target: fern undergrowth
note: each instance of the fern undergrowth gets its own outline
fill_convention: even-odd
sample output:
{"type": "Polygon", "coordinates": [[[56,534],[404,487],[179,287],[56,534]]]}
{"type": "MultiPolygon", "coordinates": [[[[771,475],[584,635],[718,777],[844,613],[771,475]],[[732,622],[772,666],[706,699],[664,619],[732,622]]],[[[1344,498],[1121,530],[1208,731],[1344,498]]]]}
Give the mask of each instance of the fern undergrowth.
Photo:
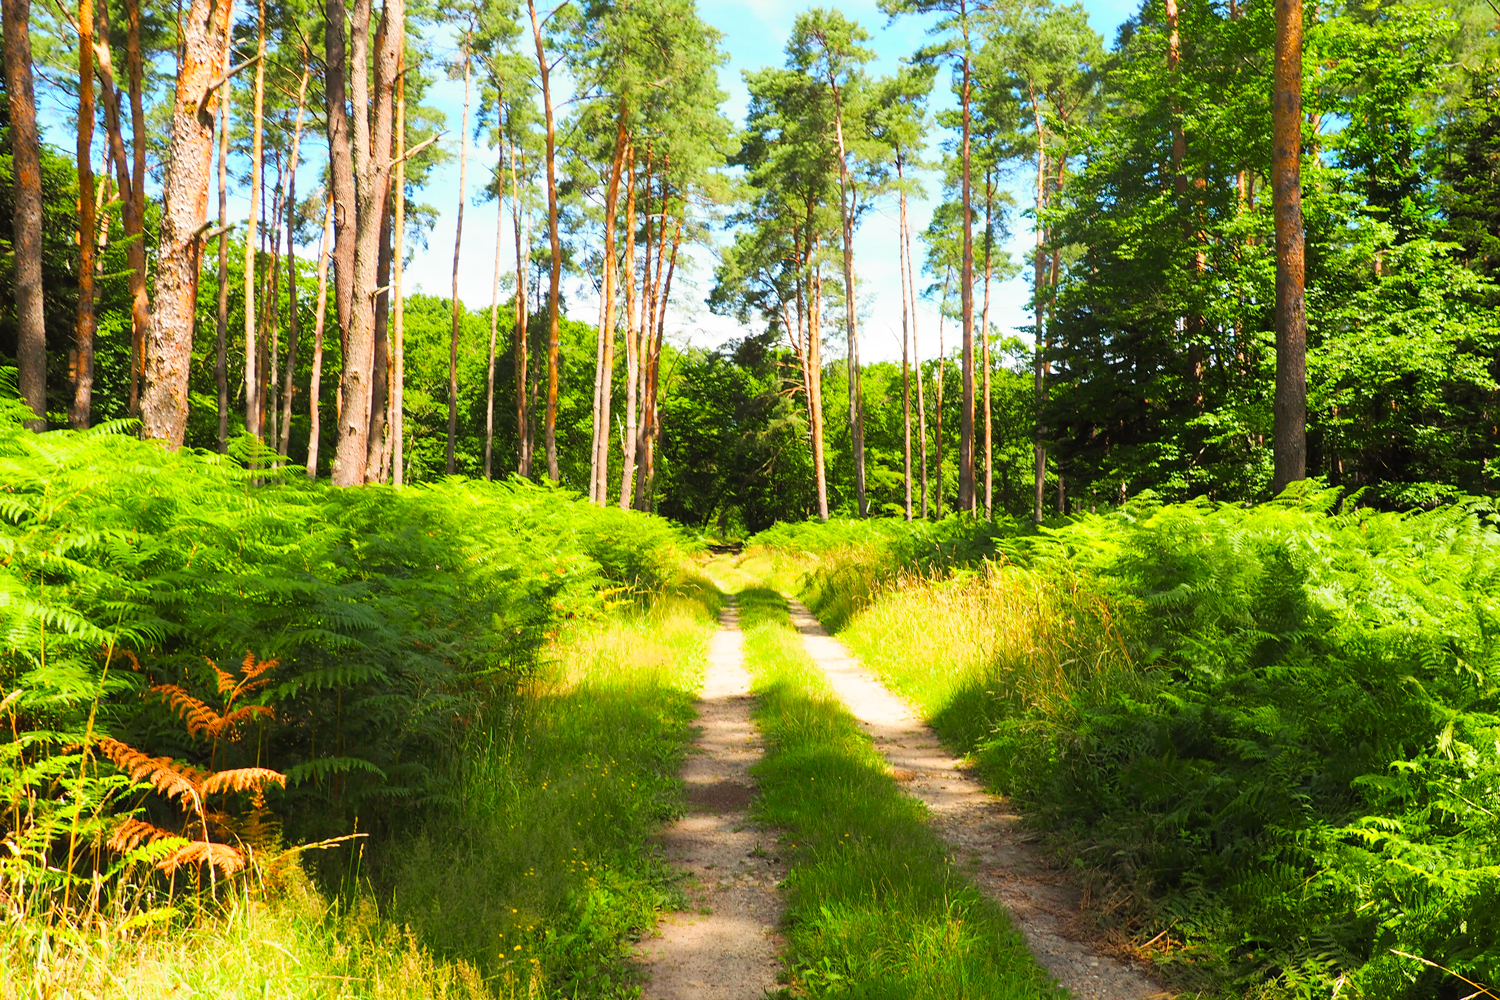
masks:
{"type": "Polygon", "coordinates": [[[872,666],[923,709],[952,744],[974,755],[992,783],[1021,803],[1090,890],[1099,921],[1184,987],[1227,996],[1420,998],[1468,996],[1500,978],[1500,626],[1500,535],[1479,501],[1408,515],[1363,510],[1331,492],[1311,491],[1258,507],[1137,504],[1028,534],[963,524],[783,526],[757,537],[746,556],[810,602],[872,666]]]}

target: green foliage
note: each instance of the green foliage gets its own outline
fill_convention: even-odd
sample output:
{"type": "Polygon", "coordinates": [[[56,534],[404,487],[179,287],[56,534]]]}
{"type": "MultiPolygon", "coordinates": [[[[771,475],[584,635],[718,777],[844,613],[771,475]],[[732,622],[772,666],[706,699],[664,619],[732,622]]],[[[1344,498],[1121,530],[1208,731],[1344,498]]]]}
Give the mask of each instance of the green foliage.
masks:
{"type": "Polygon", "coordinates": [[[1409,516],[1339,505],[1337,493],[1312,491],[1264,506],[1159,505],[1147,498],[1109,515],[1090,515],[1036,535],[991,540],[991,558],[928,580],[893,573],[921,530],[890,524],[873,546],[847,547],[848,528],[808,526],[762,539],[829,553],[805,585],[814,599],[861,580],[867,593],[849,639],[969,749],[1003,791],[1021,801],[1084,872],[1095,872],[1142,920],[1142,940],[1161,932],[1173,944],[1160,960],[1188,982],[1232,995],[1315,996],[1342,979],[1344,994],[1400,998],[1429,997],[1455,980],[1398,952],[1417,955],[1483,983],[1499,981],[1500,829],[1489,806],[1500,778],[1493,751],[1500,730],[1494,597],[1500,578],[1500,541],[1482,503],[1464,502],[1409,516]],[[977,648],[953,665],[904,664],[940,648],[921,639],[944,608],[963,597],[971,608],[949,619],[962,634],[949,648],[977,648]],[[920,606],[898,620],[879,610],[905,600],[920,606]]]}
{"type": "MultiPolygon", "coordinates": [[[[343,834],[356,814],[376,831],[452,802],[455,791],[443,757],[482,706],[504,703],[536,668],[540,651],[564,620],[595,617],[628,595],[658,592],[674,575],[686,543],[666,521],[585,504],[567,494],[528,484],[451,480],[409,489],[340,490],[303,478],[300,468],[247,471],[235,460],[135,441],[118,426],[36,435],[21,429],[21,406],[10,400],[0,416],[0,689],[8,722],[0,746],[6,824],[25,844],[25,857],[6,869],[31,892],[89,866],[108,871],[97,846],[129,789],[88,747],[104,734],[144,751],[212,770],[251,765],[270,766],[289,776],[287,790],[268,794],[293,836],[343,834]],[[251,702],[267,710],[241,723],[236,741],[194,739],[148,686],[170,684],[205,702],[220,703],[213,663],[236,664],[248,654],[278,663],[251,702]]],[[[260,465],[266,458],[245,444],[239,457],[260,465]]]]}

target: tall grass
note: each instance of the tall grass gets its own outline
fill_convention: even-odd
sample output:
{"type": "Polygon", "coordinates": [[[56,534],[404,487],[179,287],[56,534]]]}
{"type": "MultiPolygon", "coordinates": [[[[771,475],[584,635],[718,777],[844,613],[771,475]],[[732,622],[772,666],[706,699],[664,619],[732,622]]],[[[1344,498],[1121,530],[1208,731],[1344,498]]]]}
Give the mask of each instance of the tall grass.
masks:
{"type": "Polygon", "coordinates": [[[1223,995],[1423,997],[1473,993],[1443,967],[1482,984],[1500,981],[1500,826],[1492,806],[1500,781],[1499,537],[1481,505],[1404,516],[1340,506],[1336,493],[1310,494],[1257,508],[1141,504],[1030,536],[986,534],[982,557],[911,569],[901,550],[825,528],[821,546],[754,546],[748,551],[844,622],[842,635],[870,665],[921,707],[955,746],[974,755],[994,785],[1016,798],[1092,885],[1097,900],[1183,984],[1223,995]]]}
{"type": "Polygon", "coordinates": [[[470,721],[451,763],[456,807],[432,814],[420,828],[357,848],[346,842],[328,851],[330,869],[346,873],[341,894],[319,891],[294,863],[258,868],[209,907],[137,882],[71,914],[9,911],[0,926],[0,1000],[74,996],[132,1000],[164,996],[369,998],[373,1000],[612,998],[639,995],[631,944],[681,898],[676,880],[649,840],[661,822],[680,811],[679,767],[717,609],[718,591],[689,576],[649,604],[570,628],[550,644],[518,697],[494,700],[470,721]]]}
{"type": "Polygon", "coordinates": [[[784,830],[782,846],[791,867],[786,883],[789,986],[795,996],[882,998],[1005,998],[1052,997],[1058,994],[1005,914],[951,866],[944,844],[928,829],[924,806],[900,792],[885,763],[805,653],[800,635],[789,626],[784,600],[773,591],[749,589],[740,593],[747,662],[760,703],[755,716],[767,738],[769,752],[756,771],[761,793],[759,809],[766,820],[784,830]]]}

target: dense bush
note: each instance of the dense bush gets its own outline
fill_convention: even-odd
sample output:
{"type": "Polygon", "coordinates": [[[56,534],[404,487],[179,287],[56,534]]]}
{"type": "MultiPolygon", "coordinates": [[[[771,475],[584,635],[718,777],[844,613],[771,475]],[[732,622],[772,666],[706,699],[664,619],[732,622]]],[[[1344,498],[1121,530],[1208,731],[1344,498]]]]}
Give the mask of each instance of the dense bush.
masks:
{"type": "MultiPolygon", "coordinates": [[[[1079,864],[1107,874],[1118,893],[1133,894],[1151,925],[1143,939],[1163,930],[1190,979],[1208,971],[1226,992],[1313,996],[1342,980],[1340,996],[1413,997],[1442,995],[1459,981],[1410,954],[1484,982],[1500,981],[1500,825],[1492,809],[1500,782],[1500,536],[1477,501],[1406,516],[1340,506],[1336,493],[1312,493],[1260,507],[1138,504],[1033,535],[988,538],[991,556],[941,579],[906,577],[906,590],[924,589],[928,612],[901,620],[911,640],[932,626],[931,613],[967,587],[967,642],[987,650],[965,683],[945,682],[943,698],[923,703],[932,715],[983,716],[987,724],[958,732],[1003,790],[1027,804],[1079,864]]],[[[905,538],[899,545],[833,552],[805,583],[812,597],[830,602],[838,579],[891,580],[892,555],[929,531],[889,525],[877,530],[905,538]]],[[[944,668],[893,667],[918,699],[944,668]]],[[[902,580],[873,585],[868,619],[897,598],[902,580]]],[[[900,637],[864,635],[871,660],[900,637]]],[[[801,530],[837,539],[844,528],[801,530]]]]}
{"type": "MultiPolygon", "coordinates": [[[[169,824],[171,793],[155,764],[140,772],[169,795],[146,798],[100,757],[122,757],[103,736],[154,757],[169,756],[186,775],[260,766],[285,776],[284,787],[260,782],[271,811],[299,838],[345,832],[357,814],[363,829],[381,825],[396,813],[440,805],[449,794],[438,762],[473,717],[477,704],[509,695],[563,619],[597,614],[608,602],[663,585],[687,542],[664,520],[583,503],[572,495],[524,483],[450,480],[406,489],[341,490],[307,480],[298,471],[246,471],[241,460],[189,451],[170,453],[108,425],[84,433],[22,431],[18,405],[0,401],[0,827],[33,876],[84,853],[101,865],[100,839],[117,828],[121,809],[140,806],[146,819],[169,824]]],[[[244,803],[253,788],[224,793],[224,813],[244,803]]]]}

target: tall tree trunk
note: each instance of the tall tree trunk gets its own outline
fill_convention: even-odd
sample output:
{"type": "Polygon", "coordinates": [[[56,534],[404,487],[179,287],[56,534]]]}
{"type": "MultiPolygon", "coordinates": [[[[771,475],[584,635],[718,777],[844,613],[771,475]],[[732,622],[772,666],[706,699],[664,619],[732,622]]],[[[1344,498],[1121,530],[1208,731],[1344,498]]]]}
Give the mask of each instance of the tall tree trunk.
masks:
{"type": "Polygon", "coordinates": [[[661,281],[658,294],[659,302],[655,311],[655,330],[649,337],[650,347],[647,371],[646,404],[642,409],[647,419],[643,440],[645,447],[644,474],[638,478],[637,509],[650,512],[654,506],[655,457],[659,449],[661,430],[659,395],[661,352],[664,338],[665,316],[681,238],[681,221],[675,224],[665,278],[661,281]]]}
{"type": "Polygon", "coordinates": [[[394,218],[392,273],[390,294],[394,313],[393,328],[393,358],[390,397],[391,437],[392,443],[391,474],[393,486],[404,487],[404,377],[405,373],[404,336],[404,278],[406,122],[405,73],[406,65],[404,39],[398,40],[398,54],[394,135],[395,159],[393,180],[394,218]]]}
{"type": "MultiPolygon", "coordinates": [[[[215,353],[215,370],[218,411],[217,447],[221,454],[227,453],[229,406],[227,363],[228,290],[228,252],[229,236],[228,201],[228,159],[230,151],[229,114],[232,92],[231,86],[227,81],[222,88],[219,121],[218,186],[218,216],[217,307],[215,353]]],[[[226,44],[224,55],[224,72],[228,73],[231,51],[226,44]]]]}
{"type": "Polygon", "coordinates": [[[619,191],[629,146],[627,127],[628,109],[623,97],[620,106],[615,151],[605,195],[604,218],[604,269],[599,340],[598,383],[596,391],[595,424],[594,476],[590,497],[601,506],[607,505],[610,427],[615,334],[616,256],[617,216],[619,191]]]}
{"type": "Polygon", "coordinates": [[[175,91],[163,196],[164,203],[157,260],[156,308],[144,353],[146,364],[141,409],[142,437],[161,440],[171,449],[182,445],[188,408],[187,390],[200,268],[201,242],[207,208],[213,154],[215,93],[224,80],[216,78],[216,68],[221,64],[233,8],[233,0],[193,0],[181,23],[181,63],[175,91]]]}
{"type": "Polygon", "coordinates": [[[902,381],[904,502],[905,520],[912,521],[913,514],[911,423],[911,324],[912,302],[905,264],[906,242],[908,231],[907,206],[902,159],[898,153],[896,160],[899,206],[898,263],[900,271],[902,302],[902,381]]]}
{"type": "Polygon", "coordinates": [[[518,179],[517,151],[513,141],[508,139],[512,196],[512,214],[516,259],[515,324],[513,339],[513,348],[515,364],[516,406],[518,445],[517,472],[523,478],[531,478],[531,458],[530,417],[527,394],[529,378],[529,348],[527,303],[527,261],[529,257],[529,238],[524,252],[518,179]]]}
{"type": "Polygon", "coordinates": [[[486,387],[486,414],[484,456],[484,477],[487,481],[493,478],[494,391],[501,265],[501,257],[503,246],[503,220],[503,164],[497,164],[495,173],[497,214],[494,266],[492,285],[492,299],[486,387]]]}
{"type": "MultiPolygon", "coordinates": [[[[635,276],[634,254],[636,207],[636,190],[634,168],[634,155],[632,150],[629,166],[626,218],[627,242],[624,256],[627,363],[627,380],[625,409],[626,423],[622,445],[622,476],[619,507],[627,510],[631,502],[636,463],[638,403],[641,361],[639,335],[634,302],[635,276]]],[[[641,287],[643,316],[649,271],[651,229],[649,224],[651,155],[648,147],[644,172],[646,253],[643,257],[641,287]]]]}
{"type": "MultiPolygon", "coordinates": [[[[347,349],[347,337],[353,309],[354,261],[357,209],[347,92],[346,0],[326,0],[324,46],[326,123],[329,148],[329,173],[334,215],[334,238],[331,251],[336,318],[339,330],[341,362],[347,349]]],[[[368,28],[368,10],[364,26],[368,28]]]]}
{"type": "Polygon", "coordinates": [[[281,395],[281,415],[279,426],[278,452],[282,455],[288,454],[300,326],[297,306],[296,283],[295,221],[297,205],[295,193],[296,172],[298,168],[307,87],[311,74],[310,54],[303,48],[304,69],[299,85],[298,100],[283,209],[285,215],[287,244],[286,263],[289,299],[287,356],[281,395]]]}
{"type": "MultiPolygon", "coordinates": [[[[95,44],[96,65],[104,108],[109,157],[115,164],[122,209],[122,223],[125,234],[132,321],[131,340],[131,364],[127,402],[127,414],[137,415],[139,407],[139,366],[141,359],[141,348],[150,319],[150,305],[147,291],[146,258],[143,236],[143,201],[137,188],[142,181],[134,177],[131,159],[124,145],[121,94],[115,80],[109,43],[111,33],[107,2],[98,7],[101,36],[95,44]]],[[[133,138],[139,160],[145,138],[141,125],[136,124],[133,138]]],[[[129,6],[137,8],[129,32],[135,32],[134,45],[138,51],[139,6],[133,2],[129,6]]],[[[102,226],[102,235],[108,236],[108,222],[102,226]]],[[[137,79],[132,86],[140,86],[137,79]]]]}
{"type": "Polygon", "coordinates": [[[368,41],[371,0],[355,0],[351,37],[352,104],[354,113],[354,159],[359,178],[357,186],[352,300],[341,384],[343,401],[333,473],[333,483],[346,487],[364,482],[368,465],[375,355],[375,300],[378,289],[378,269],[382,248],[381,234],[389,207],[389,181],[394,81],[400,44],[404,39],[404,0],[386,0],[376,42],[376,56],[371,67],[368,41]],[[372,68],[374,80],[373,95],[369,83],[372,68]]]}
{"type": "Polygon", "coordinates": [[[985,206],[984,282],[983,309],[981,331],[983,350],[983,362],[985,501],[986,520],[993,520],[993,461],[990,328],[989,324],[992,276],[993,234],[993,211],[995,188],[991,173],[987,168],[986,175],[985,206]]]}
{"type": "Polygon", "coordinates": [[[323,355],[323,342],[326,312],[329,253],[333,239],[333,226],[334,210],[331,194],[326,204],[324,223],[319,245],[313,351],[309,390],[309,411],[310,425],[307,464],[307,474],[309,478],[316,478],[318,465],[320,438],[320,396],[323,355]]]}
{"type": "Polygon", "coordinates": [[[848,166],[847,155],[842,126],[842,104],[841,95],[830,65],[828,80],[834,101],[834,127],[839,162],[840,210],[843,243],[842,247],[850,430],[854,464],[857,508],[860,518],[868,515],[865,475],[865,455],[860,393],[860,376],[858,358],[855,279],[853,264],[853,222],[856,194],[848,166]]]}
{"type": "Polygon", "coordinates": [[[1033,523],[1040,524],[1043,520],[1045,497],[1046,453],[1042,410],[1045,402],[1047,362],[1045,347],[1043,290],[1045,285],[1045,234],[1042,218],[1046,202],[1045,173],[1047,160],[1044,125],[1037,94],[1033,88],[1030,95],[1034,115],[1037,145],[1036,206],[1034,265],[1034,355],[1033,367],[1035,422],[1034,457],[1034,492],[1033,523]]]}
{"type": "Polygon", "coordinates": [[[558,384],[561,254],[555,162],[555,127],[550,85],[550,68],[547,61],[535,0],[528,0],[538,63],[545,117],[546,139],[546,180],[548,204],[548,221],[551,256],[548,309],[548,381],[545,422],[545,443],[549,476],[555,483],[560,481],[556,436],[558,384]]]}
{"type": "Polygon", "coordinates": [[[1273,446],[1274,468],[1272,491],[1275,495],[1306,476],[1306,315],[1304,277],[1304,235],[1301,201],[1302,48],[1303,14],[1301,0],[1275,0],[1276,33],[1273,94],[1272,188],[1276,246],[1276,368],[1273,446]]]}
{"type": "Polygon", "coordinates": [[[135,236],[127,255],[131,270],[129,287],[132,300],[132,366],[128,411],[138,416],[140,379],[144,369],[144,353],[151,317],[144,235],[146,154],[149,140],[144,105],[143,58],[141,38],[141,13],[139,0],[126,0],[127,33],[126,38],[127,83],[132,125],[132,157],[130,199],[131,208],[127,216],[127,237],[135,236]]]}
{"type": "Polygon", "coordinates": [[[960,6],[963,25],[963,52],[961,99],[962,134],[961,195],[963,222],[963,238],[961,268],[962,356],[962,407],[960,419],[958,510],[972,513],[975,509],[976,492],[974,486],[975,401],[974,354],[974,311],[973,304],[974,254],[972,224],[971,133],[972,68],[969,53],[967,6],[966,2],[960,6]]]}
{"type": "MultiPolygon", "coordinates": [[[[829,516],[824,414],[822,388],[821,347],[822,286],[821,266],[815,259],[820,244],[815,234],[811,239],[807,256],[810,266],[808,279],[810,300],[808,343],[811,411],[813,420],[812,432],[813,458],[820,520],[826,522],[829,516]]],[[[809,222],[812,216],[812,207],[809,205],[809,222]]]]}
{"type": "Polygon", "coordinates": [[[373,325],[370,395],[370,424],[367,442],[368,449],[365,482],[384,482],[384,465],[388,456],[388,418],[392,363],[389,330],[390,308],[390,288],[393,259],[393,207],[388,201],[382,216],[375,282],[373,325]]]}
{"type": "Polygon", "coordinates": [[[13,229],[14,277],[18,330],[18,389],[35,417],[25,423],[33,432],[46,430],[46,349],[42,263],[43,202],[41,184],[40,147],[34,92],[32,55],[29,32],[30,0],[4,0],[0,15],[15,185],[13,229]]]}
{"type": "Polygon", "coordinates": [[[260,396],[261,377],[258,369],[259,355],[256,324],[256,250],[260,191],[263,175],[263,157],[265,54],[266,19],[265,0],[259,0],[258,40],[253,103],[252,134],[252,153],[249,183],[250,197],[244,256],[244,275],[245,420],[247,432],[258,438],[262,436],[262,402],[260,396]]]}
{"type": "Polygon", "coordinates": [[[94,337],[97,324],[95,293],[96,265],[96,211],[92,151],[95,111],[93,76],[95,11],[92,0],[79,0],[77,17],[79,60],[79,82],[77,138],[79,268],[78,273],[78,298],[74,332],[73,365],[73,398],[69,411],[70,427],[81,429],[89,426],[92,400],[94,337]]]}
{"type": "Polygon", "coordinates": [[[943,429],[944,421],[943,404],[946,358],[944,335],[945,308],[952,278],[952,270],[950,266],[946,271],[939,316],[937,365],[936,369],[934,439],[936,472],[935,476],[934,513],[939,520],[943,517],[944,502],[943,483],[944,459],[944,444],[943,429]]]}
{"type": "Polygon", "coordinates": [[[458,394],[457,365],[462,306],[459,297],[459,272],[466,190],[468,120],[470,105],[471,71],[470,47],[472,34],[466,31],[462,51],[464,70],[464,100],[460,138],[460,172],[452,272],[451,321],[449,368],[448,431],[446,450],[446,470],[449,475],[456,474],[457,398],[458,394]]]}
{"type": "Polygon", "coordinates": [[[922,520],[926,520],[929,514],[928,469],[928,442],[924,382],[921,364],[916,309],[917,294],[911,256],[911,242],[909,226],[903,220],[900,252],[902,269],[910,297],[912,324],[912,364],[914,370],[917,394],[918,433],[920,468],[920,508],[922,520]]]}

